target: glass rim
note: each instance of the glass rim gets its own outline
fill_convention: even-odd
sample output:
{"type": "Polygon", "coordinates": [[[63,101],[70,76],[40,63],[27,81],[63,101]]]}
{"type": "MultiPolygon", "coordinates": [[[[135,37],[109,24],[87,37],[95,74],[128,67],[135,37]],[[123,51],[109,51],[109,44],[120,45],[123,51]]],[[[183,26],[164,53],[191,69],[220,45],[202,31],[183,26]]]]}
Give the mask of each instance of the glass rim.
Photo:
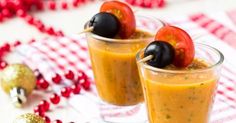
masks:
{"type": "MultiPolygon", "coordinates": [[[[140,64],[147,69],[155,72],[171,73],[197,73],[207,71],[212,69],[222,64],[224,60],[224,55],[217,49],[211,46],[206,44],[200,43],[195,42],[194,45],[197,46],[204,47],[208,49],[209,49],[215,53],[219,56],[219,60],[215,62],[215,63],[211,65],[206,68],[199,69],[193,70],[170,70],[159,68],[154,67],[149,65],[142,62],[143,63],[138,63],[136,64],[140,64]]],[[[143,52],[145,48],[144,48],[140,50],[139,50],[137,54],[136,55],[136,61],[139,61],[141,59],[140,56],[141,52],[143,52]]]]}
{"type": "MultiPolygon", "coordinates": [[[[120,39],[108,38],[97,35],[90,32],[89,32],[86,34],[98,40],[111,43],[126,43],[124,44],[130,43],[134,43],[143,42],[141,41],[146,40],[153,39],[154,35],[155,37],[154,33],[152,34],[151,32],[152,36],[144,38],[127,39],[120,39]]],[[[158,23],[159,25],[160,23],[160,28],[166,25],[165,24],[162,20],[161,20],[155,17],[147,16],[140,15],[136,15],[134,16],[139,17],[151,19],[158,23]]],[[[143,30],[140,28],[136,28],[136,30],[143,30]]],[[[143,32],[147,32],[149,31],[145,31],[143,32]]]]}

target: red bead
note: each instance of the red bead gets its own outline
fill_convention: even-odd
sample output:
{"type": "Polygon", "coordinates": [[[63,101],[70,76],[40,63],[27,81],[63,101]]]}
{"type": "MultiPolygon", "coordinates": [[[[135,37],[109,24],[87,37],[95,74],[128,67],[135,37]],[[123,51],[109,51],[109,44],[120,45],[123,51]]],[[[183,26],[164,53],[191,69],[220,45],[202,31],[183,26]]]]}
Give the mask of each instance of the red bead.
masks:
{"type": "Polygon", "coordinates": [[[161,8],[165,6],[166,5],[166,1],[164,0],[159,0],[158,4],[156,5],[161,8]]]}
{"type": "Polygon", "coordinates": [[[62,121],[57,119],[58,120],[56,120],[51,123],[62,123],[62,121]]]}
{"type": "Polygon", "coordinates": [[[71,88],[73,93],[75,94],[79,94],[81,90],[81,89],[79,85],[80,84],[74,84],[74,86],[73,84],[71,88]]]}
{"type": "Polygon", "coordinates": [[[46,32],[50,35],[54,35],[55,33],[54,29],[51,27],[50,27],[46,29],[46,32]]]}
{"type": "Polygon", "coordinates": [[[42,24],[37,24],[36,26],[39,31],[44,32],[45,30],[45,25],[41,23],[42,24]]]}
{"type": "Polygon", "coordinates": [[[50,107],[50,105],[46,100],[42,100],[39,105],[40,106],[42,106],[44,110],[44,111],[48,111],[50,107]]]}
{"type": "Polygon", "coordinates": [[[3,69],[8,65],[7,62],[3,61],[0,61],[0,70],[3,69]]]}
{"type": "Polygon", "coordinates": [[[50,123],[51,121],[49,117],[48,116],[44,116],[43,118],[46,123],[50,123]]]}
{"type": "Polygon", "coordinates": [[[0,22],[2,22],[4,17],[3,16],[1,12],[0,14],[0,22]]]}
{"type": "Polygon", "coordinates": [[[36,115],[43,117],[45,116],[45,112],[35,112],[36,115]]]}
{"type": "Polygon", "coordinates": [[[36,8],[39,10],[43,10],[44,9],[44,5],[42,1],[40,1],[36,3],[36,8]]]}
{"type": "Polygon", "coordinates": [[[146,8],[152,8],[152,2],[150,1],[148,2],[146,2],[145,5],[146,8]]]}
{"type": "Polygon", "coordinates": [[[31,39],[29,42],[29,43],[33,43],[37,41],[35,39],[31,39]]]}
{"type": "Polygon", "coordinates": [[[39,27],[43,26],[45,25],[41,22],[43,21],[38,20],[37,21],[36,20],[34,24],[37,28],[41,28],[39,27]]]}
{"type": "Polygon", "coordinates": [[[7,6],[7,2],[8,4],[7,0],[3,1],[1,1],[0,4],[2,8],[6,8],[7,6]]]}
{"type": "Polygon", "coordinates": [[[26,21],[30,24],[34,24],[35,19],[31,16],[30,15],[26,17],[26,21]]]}
{"type": "Polygon", "coordinates": [[[34,109],[35,114],[37,112],[45,112],[44,108],[43,107],[38,105],[38,107],[37,105],[34,109]]]}
{"type": "Polygon", "coordinates": [[[131,5],[135,5],[135,2],[137,1],[133,0],[124,0],[131,5]]]}
{"type": "Polygon", "coordinates": [[[11,17],[12,15],[12,14],[9,9],[6,9],[6,8],[2,10],[2,15],[5,17],[11,17]]]}
{"type": "Polygon", "coordinates": [[[19,46],[21,43],[18,39],[13,45],[15,47],[19,46]]]}
{"type": "Polygon", "coordinates": [[[50,98],[51,103],[56,104],[58,104],[60,102],[60,98],[55,92],[50,98]]]}
{"type": "Polygon", "coordinates": [[[24,17],[26,16],[26,14],[25,10],[21,9],[19,9],[18,11],[17,9],[17,14],[16,12],[17,16],[24,17]]]}
{"type": "Polygon", "coordinates": [[[61,30],[57,32],[56,35],[59,36],[64,36],[64,34],[61,30]]]}
{"type": "Polygon", "coordinates": [[[91,83],[88,81],[84,81],[86,82],[81,83],[82,87],[86,90],[89,90],[90,88],[91,83]]]}
{"type": "Polygon", "coordinates": [[[70,97],[71,92],[71,88],[67,87],[65,87],[61,89],[61,95],[66,98],[70,97]]]}
{"type": "Polygon", "coordinates": [[[80,71],[78,75],[78,81],[82,80],[86,80],[85,81],[89,78],[87,76],[84,72],[80,71]]]}
{"type": "Polygon", "coordinates": [[[73,0],[72,4],[75,8],[76,7],[79,5],[80,1],[78,0],[73,0]]]}
{"type": "Polygon", "coordinates": [[[55,74],[53,78],[52,77],[52,81],[56,84],[59,84],[61,81],[61,76],[59,74],[55,74]]]}
{"type": "Polygon", "coordinates": [[[139,6],[144,7],[144,5],[145,5],[143,0],[136,0],[135,3],[135,5],[139,6]]]}
{"type": "Polygon", "coordinates": [[[37,85],[38,83],[39,87],[43,89],[47,89],[49,87],[49,83],[44,79],[40,79],[40,81],[39,79],[37,85]]]}
{"type": "Polygon", "coordinates": [[[4,56],[5,52],[1,46],[0,49],[0,62],[2,58],[4,56]]]}
{"type": "Polygon", "coordinates": [[[62,9],[68,9],[68,6],[67,2],[62,2],[61,5],[62,9]]]}
{"type": "MultiPolygon", "coordinates": [[[[36,76],[37,80],[43,79],[43,76],[42,75],[38,69],[37,69],[35,70],[34,71],[34,75],[36,76]]],[[[37,82],[39,82],[38,80],[37,82]]]]}
{"type": "Polygon", "coordinates": [[[3,50],[3,51],[8,52],[10,51],[10,45],[11,44],[8,43],[4,44],[3,48],[2,46],[3,50]]]}
{"type": "Polygon", "coordinates": [[[65,78],[72,80],[74,79],[74,75],[73,71],[69,70],[65,75],[65,78]]]}
{"type": "Polygon", "coordinates": [[[50,1],[49,4],[49,9],[54,10],[56,9],[56,3],[54,1],[50,1]]]}

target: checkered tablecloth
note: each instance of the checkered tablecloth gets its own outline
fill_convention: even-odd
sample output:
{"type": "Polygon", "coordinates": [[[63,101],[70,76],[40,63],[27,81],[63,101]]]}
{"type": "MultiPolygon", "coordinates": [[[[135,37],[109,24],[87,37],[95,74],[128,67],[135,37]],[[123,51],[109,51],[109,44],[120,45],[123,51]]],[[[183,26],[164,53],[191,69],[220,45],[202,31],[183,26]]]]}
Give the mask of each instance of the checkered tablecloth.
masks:
{"type": "MultiPolygon", "coordinates": [[[[236,11],[234,12],[229,12],[230,17],[227,21],[223,20],[219,20],[216,18],[222,18],[228,17],[226,13],[219,13],[215,16],[207,14],[196,14],[188,17],[184,16],[177,16],[174,18],[162,18],[167,22],[178,26],[188,31],[193,37],[196,36],[198,37],[197,42],[202,42],[210,45],[220,50],[225,56],[225,60],[222,69],[222,75],[219,84],[211,118],[211,123],[236,123],[236,55],[236,26],[232,24],[236,21],[235,16],[236,11]],[[233,21],[231,26],[229,22],[231,18],[233,21]]],[[[85,35],[73,35],[60,38],[50,38],[32,43],[22,45],[16,49],[14,53],[9,55],[13,57],[16,56],[23,60],[23,62],[27,64],[34,69],[38,69],[45,77],[48,81],[52,81],[49,79],[56,73],[63,74],[67,70],[71,70],[75,71],[84,70],[92,79],[93,76],[91,68],[90,63],[85,35]]],[[[93,85],[91,92],[84,92],[83,95],[75,96],[70,99],[69,102],[72,106],[78,110],[85,110],[89,112],[88,108],[94,108],[94,104],[93,101],[96,102],[96,90],[93,85]],[[77,99],[85,98],[83,97],[89,98],[87,101],[83,102],[77,99]]],[[[154,28],[156,26],[147,20],[143,19],[138,21],[138,26],[150,26],[150,28],[154,28]]],[[[94,110],[92,111],[94,114],[94,110]]],[[[87,116],[88,118],[91,116],[87,116]]]]}

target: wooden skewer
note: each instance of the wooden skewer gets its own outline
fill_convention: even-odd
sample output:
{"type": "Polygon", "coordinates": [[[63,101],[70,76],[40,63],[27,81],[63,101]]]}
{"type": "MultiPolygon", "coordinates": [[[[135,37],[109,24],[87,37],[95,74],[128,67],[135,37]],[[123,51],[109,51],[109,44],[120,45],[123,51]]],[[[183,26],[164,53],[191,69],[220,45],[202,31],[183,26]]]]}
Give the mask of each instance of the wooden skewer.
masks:
{"type": "Polygon", "coordinates": [[[81,32],[79,34],[90,32],[95,28],[93,27],[89,27],[85,29],[81,32]]]}
{"type": "Polygon", "coordinates": [[[150,55],[138,61],[138,63],[145,62],[152,59],[153,57],[153,55],[150,55]]]}

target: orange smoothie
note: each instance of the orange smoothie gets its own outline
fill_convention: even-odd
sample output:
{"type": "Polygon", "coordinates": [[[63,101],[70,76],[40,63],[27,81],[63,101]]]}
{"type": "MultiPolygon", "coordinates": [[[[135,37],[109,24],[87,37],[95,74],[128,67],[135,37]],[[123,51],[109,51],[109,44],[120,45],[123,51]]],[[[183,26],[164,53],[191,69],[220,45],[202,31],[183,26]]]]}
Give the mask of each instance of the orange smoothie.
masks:
{"type": "Polygon", "coordinates": [[[115,105],[124,106],[128,106],[137,104],[144,101],[143,96],[142,89],[139,76],[135,58],[137,51],[141,49],[147,45],[153,39],[152,35],[146,32],[142,31],[136,31],[134,35],[129,38],[131,39],[125,39],[123,42],[121,38],[120,41],[113,41],[114,39],[98,39],[92,36],[92,34],[88,34],[88,43],[91,60],[92,64],[92,68],[94,73],[96,87],[99,95],[102,99],[107,102],[115,105]]]}
{"type": "MultiPolygon", "coordinates": [[[[202,61],[198,60],[194,60],[192,64],[184,70],[189,70],[189,73],[175,73],[177,74],[160,72],[155,74],[145,71],[143,72],[143,76],[141,75],[142,82],[145,95],[146,103],[148,110],[149,119],[150,123],[208,123],[209,113],[210,113],[217,84],[218,77],[214,74],[213,70],[202,72],[197,72],[191,73],[191,70],[202,69],[206,68],[208,66],[202,61]]],[[[181,70],[172,66],[168,66],[166,69],[181,70]]]]}

